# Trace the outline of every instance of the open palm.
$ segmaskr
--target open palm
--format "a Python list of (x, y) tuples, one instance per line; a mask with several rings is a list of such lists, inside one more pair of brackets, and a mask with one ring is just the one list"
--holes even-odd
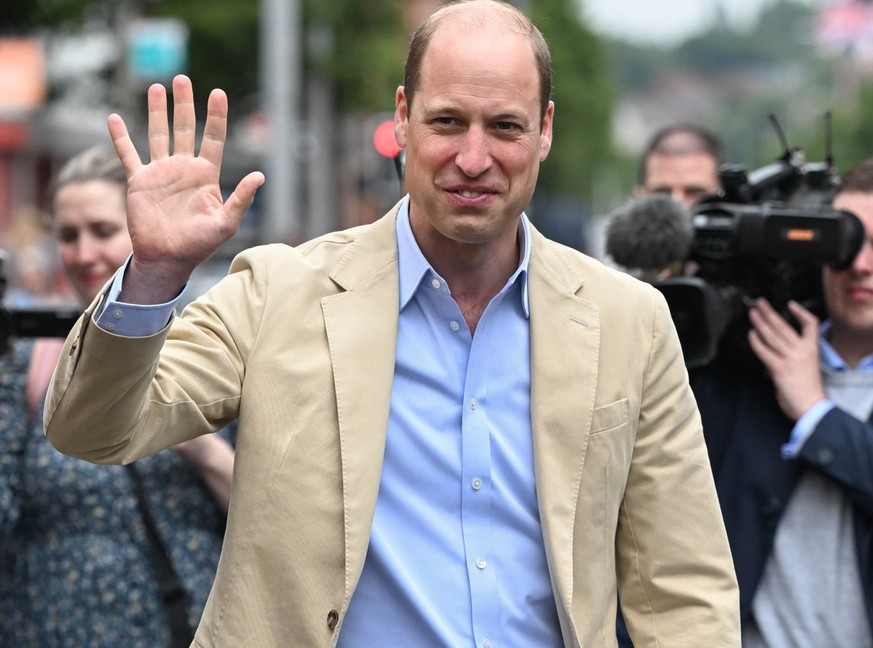
[(148, 92), (148, 142), (150, 161), (144, 164), (134, 146), (123, 120), (117, 115), (110, 115), (108, 125), (115, 147), (128, 176), (128, 225), (132, 242), (133, 254), (123, 290), (124, 300), (134, 303), (154, 303), (172, 298), (188, 279), (196, 266), (206, 260), (228, 239), (234, 235), (257, 190), (264, 180), (263, 174), (254, 171), (243, 178), (226, 202), (220, 191), (219, 178), (227, 124), (227, 97), (222, 90), (213, 90), (209, 97), (206, 121), (199, 153), (195, 155), (196, 122), (191, 81), (181, 74), (173, 80), (173, 111), (172, 152), (166, 91), (162, 85), (152, 85)]

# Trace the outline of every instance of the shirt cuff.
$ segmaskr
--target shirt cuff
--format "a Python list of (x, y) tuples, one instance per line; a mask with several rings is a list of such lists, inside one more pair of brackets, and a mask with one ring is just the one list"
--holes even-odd
[(781, 447), (781, 454), (784, 459), (791, 459), (796, 457), (799, 453), (802, 446), (813, 432), (823, 417), (835, 407), (834, 403), (826, 398), (818, 401), (804, 413), (796, 423), (792, 430), (790, 438), (788, 442)]
[(174, 299), (167, 303), (151, 305), (130, 304), (117, 301), (121, 291), (125, 272), (130, 261), (130, 256), (124, 266), (117, 272), (109, 289), (101, 312), (95, 314), (94, 321), (102, 329), (114, 334), (126, 337), (144, 337), (158, 333), (168, 324), (183, 293), (185, 288)]

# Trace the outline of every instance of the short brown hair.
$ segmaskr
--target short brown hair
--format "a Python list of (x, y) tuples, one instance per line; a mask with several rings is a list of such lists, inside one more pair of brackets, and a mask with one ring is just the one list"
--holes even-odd
[[(652, 135), (645, 148), (638, 167), (638, 183), (643, 186), (646, 180), (647, 164), (650, 158), (657, 155), (674, 155), (698, 153), (711, 157), (715, 162), (718, 168), (724, 161), (724, 149), (721, 141), (715, 134), (700, 126), (688, 123), (677, 123), (661, 128)], [(674, 146), (676, 139), (683, 141), (683, 145), (680, 149)]]
[(869, 158), (850, 168), (841, 178), (835, 190), (834, 196), (844, 193), (873, 193), (873, 158)]

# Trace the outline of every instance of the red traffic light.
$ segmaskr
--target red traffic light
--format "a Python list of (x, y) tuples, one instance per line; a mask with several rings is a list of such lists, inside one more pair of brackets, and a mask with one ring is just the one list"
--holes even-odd
[(373, 144), (379, 154), (387, 158), (396, 158), (401, 149), (395, 138), (393, 120), (387, 120), (379, 124), (375, 130), (373, 136)]

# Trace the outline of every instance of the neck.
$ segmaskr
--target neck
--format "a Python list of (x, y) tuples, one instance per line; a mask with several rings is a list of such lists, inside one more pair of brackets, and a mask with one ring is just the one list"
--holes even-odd
[(437, 273), (444, 278), (472, 333), (479, 319), (490, 301), (503, 287), (518, 267), (521, 242), (517, 227), (513, 227), (496, 239), (482, 243), (462, 243), (439, 235), (435, 237), (421, 236), (414, 231), (419, 246), (425, 257)]
[(849, 367), (856, 368), (861, 361), (866, 357), (873, 354), (873, 331), (869, 331), (862, 333), (844, 330), (834, 324), (829, 337), (829, 341), (834, 350), (836, 351)]

